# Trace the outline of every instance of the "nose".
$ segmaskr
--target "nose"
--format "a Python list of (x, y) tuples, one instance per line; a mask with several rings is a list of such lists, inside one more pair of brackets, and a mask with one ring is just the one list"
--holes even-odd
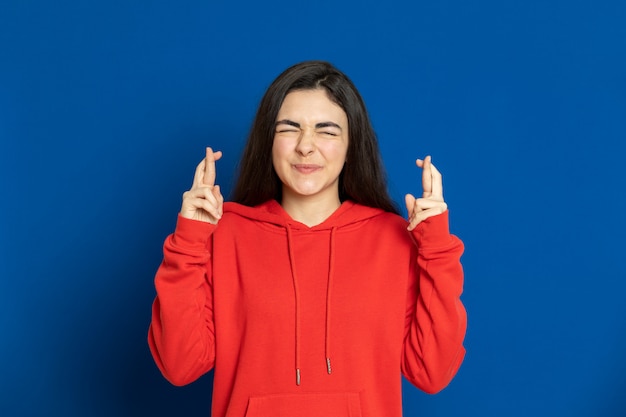
[(297, 144), (296, 150), (299, 154), (303, 156), (307, 156), (311, 154), (315, 151), (315, 133), (307, 129), (303, 129)]

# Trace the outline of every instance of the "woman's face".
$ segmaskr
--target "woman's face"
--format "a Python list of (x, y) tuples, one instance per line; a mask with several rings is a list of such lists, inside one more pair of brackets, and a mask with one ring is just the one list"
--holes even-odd
[(341, 107), (329, 99), (325, 90), (316, 88), (315, 90), (299, 90), (289, 93), (285, 98), (277, 116), (272, 152), (273, 166), (283, 185), (283, 199), (290, 198), (315, 197), (327, 202), (339, 200), (338, 179), (345, 163), (348, 146), (348, 123), (346, 114)]

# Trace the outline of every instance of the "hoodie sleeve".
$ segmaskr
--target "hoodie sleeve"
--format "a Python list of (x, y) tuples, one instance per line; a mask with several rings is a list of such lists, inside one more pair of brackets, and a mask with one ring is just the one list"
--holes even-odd
[(153, 303), (151, 324), (149, 328), (148, 343), (155, 362), (166, 379), (175, 385), (184, 385), (194, 381), (213, 367), (215, 355), (211, 263), (212, 234), (217, 226), (211, 224), (187, 219), (179, 215), (175, 232), (166, 239), (164, 245), (164, 258), (156, 274), (155, 283), (157, 295)]
[(460, 260), (464, 248), (462, 243), (456, 236), (449, 234), (448, 219), (448, 210), (419, 224), (412, 233), (417, 245), (417, 262), (413, 264), (416, 280), (412, 280), (408, 291), (407, 310), (402, 362), (402, 372), (410, 382), (427, 393), (435, 394), (447, 386), (458, 370), (465, 354), (463, 344), (467, 323), (466, 312), (460, 298), (463, 286), (463, 272)]

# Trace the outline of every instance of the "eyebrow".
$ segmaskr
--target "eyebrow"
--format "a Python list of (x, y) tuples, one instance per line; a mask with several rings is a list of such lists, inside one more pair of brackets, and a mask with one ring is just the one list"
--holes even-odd
[[(329, 121), (325, 122), (321, 122), (316, 124), (315, 127), (317, 129), (329, 127), (338, 128), (336, 129), (342, 130), (341, 126), (333, 122)], [(301, 128), (301, 125), (299, 123), (286, 119), (281, 120), (276, 122), (276, 126), (281, 125), (279, 124), (284, 124), (298, 128)]]

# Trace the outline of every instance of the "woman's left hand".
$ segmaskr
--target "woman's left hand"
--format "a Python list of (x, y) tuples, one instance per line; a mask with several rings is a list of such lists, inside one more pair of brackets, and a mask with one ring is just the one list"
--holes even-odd
[(447, 204), (444, 202), (443, 195), (442, 174), (432, 164), (430, 155), (423, 160), (419, 159), (415, 160), (417, 166), (423, 169), (422, 176), (423, 197), (416, 199), (411, 193), (405, 196), (409, 224), (407, 230), (411, 231), (421, 222), (428, 218), (442, 213), (447, 210)]

